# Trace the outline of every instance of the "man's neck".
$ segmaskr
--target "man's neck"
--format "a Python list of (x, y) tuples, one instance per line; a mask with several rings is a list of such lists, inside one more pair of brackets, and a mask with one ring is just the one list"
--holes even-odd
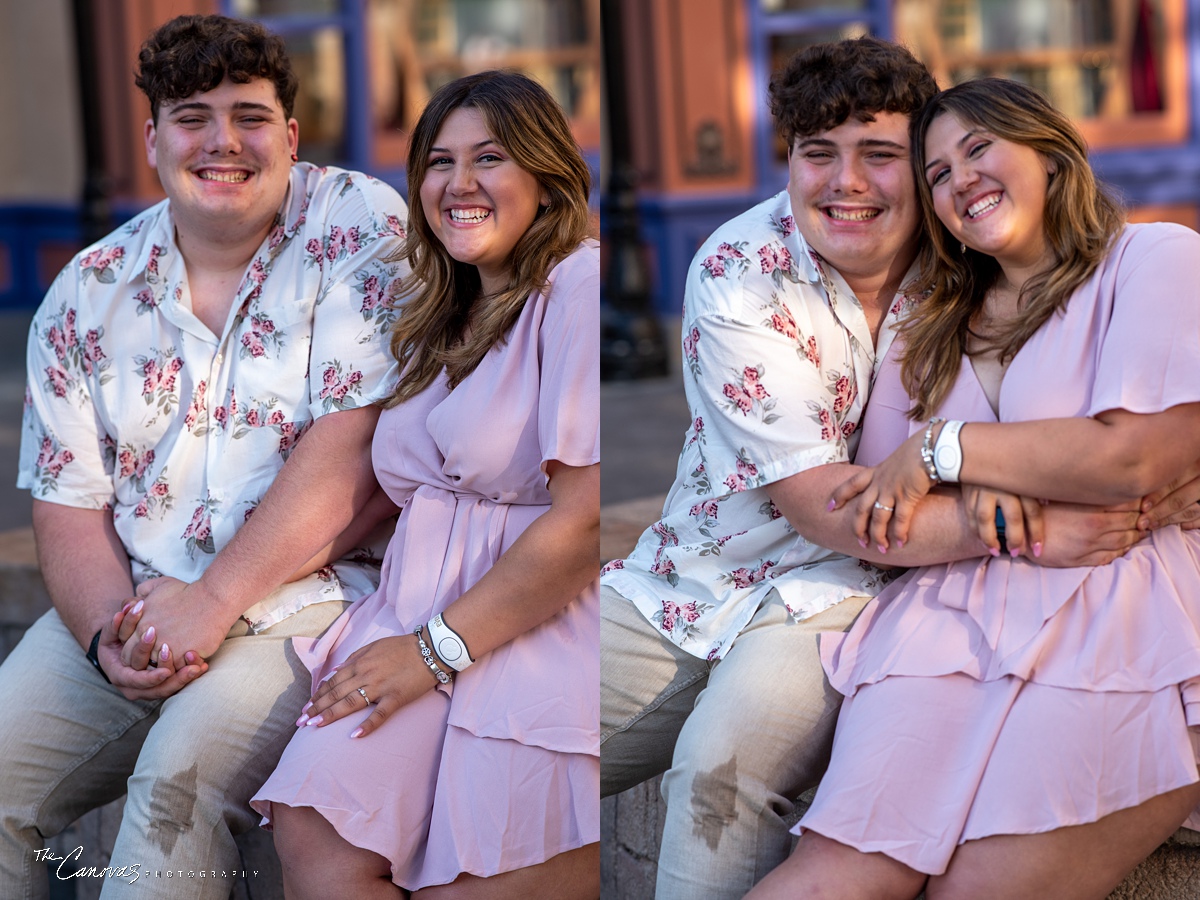
[(854, 293), (864, 312), (870, 331), (873, 343), (877, 346), (881, 327), (888, 311), (892, 305), (908, 268), (906, 267), (897, 271), (890, 270), (873, 277), (848, 277), (843, 273), (843, 278)]
[(215, 275), (244, 271), (269, 232), (274, 220), (273, 215), (271, 220), (248, 227), (235, 224), (225, 230), (208, 227), (197, 227), (185, 222), (175, 221), (175, 235), (176, 243), (191, 277), (202, 272)]

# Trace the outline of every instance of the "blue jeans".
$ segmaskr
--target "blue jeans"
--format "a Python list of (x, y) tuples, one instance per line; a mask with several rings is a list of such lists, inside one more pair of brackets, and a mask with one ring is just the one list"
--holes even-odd
[[(110, 865), (139, 873), (136, 883), (118, 876), (103, 879), (103, 898), (227, 900), (241, 862), (233, 837), (258, 823), (247, 802), (274, 767), (294, 729), (294, 722), (310, 691), (310, 676), (290, 645), (293, 635), (318, 636), (341, 613), (342, 602), (315, 603), (257, 635), (229, 636), (210, 660), (209, 672), (163, 701), (129, 701), (100, 677), (53, 609), (36, 622), (0, 667), (0, 694), (9, 709), (0, 720), (0, 882), (5, 897), (41, 900), (48, 895), (44, 864), (34, 853), (86, 811), (128, 794)], [(97, 864), (98, 848), (85, 847), (83, 859), (65, 863), (64, 875)], [(167, 879), (167, 871), (185, 873)], [(204, 877), (185, 877), (203, 870)]]
[(783, 820), (793, 811), (795, 797), (818, 782), (828, 762), (841, 696), (828, 685), (818, 657), (817, 632), (847, 630), (869, 598), (852, 598), (807, 620), (795, 622), (773, 590), (722, 661), (711, 663), (682, 651), (657, 631), (628, 600), (609, 587), (601, 588), (601, 794), (618, 793), (665, 770), (662, 791), (667, 808), (658, 866), (656, 900), (735, 900), (788, 856), (793, 841)]

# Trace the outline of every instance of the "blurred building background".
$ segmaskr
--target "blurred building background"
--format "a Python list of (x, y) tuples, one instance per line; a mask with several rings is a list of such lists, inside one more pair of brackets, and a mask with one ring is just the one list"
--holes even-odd
[(303, 159), (367, 171), (406, 192), (403, 167), (409, 131), (431, 93), (450, 79), (482, 69), (508, 67), (523, 70), (546, 85), (570, 114), (576, 137), (599, 173), (601, 88), (600, 0), (36, 0), (0, 0), (0, 121), (6, 123), (0, 149), (0, 309), (34, 309), (58, 270), (78, 249), (162, 197), (155, 174), (145, 163), (142, 128), (150, 110), (131, 80), (137, 50), (149, 32), (175, 14), (218, 13), (259, 20), (284, 37), (301, 85), (296, 107)]
[[(603, 213), (610, 245), (613, 225), (620, 225), (622, 253), (609, 252), (610, 267), (619, 260), (618, 285), (611, 279), (606, 290), (622, 309), (633, 309), (638, 291), (661, 323), (678, 321), (686, 267), (697, 246), (721, 223), (786, 186), (786, 149), (775, 136), (765, 97), (770, 76), (792, 53), (810, 43), (870, 33), (906, 43), (934, 72), (943, 87), (979, 75), (1006, 75), (1035, 85), (1075, 119), (1088, 140), (1099, 175), (1122, 192), (1136, 220), (1169, 220), (1200, 227), (1200, 81), (1200, 0), (604, 0), (606, 61), (622, 65), (620, 73), (608, 73), (612, 184)], [(610, 377), (635, 376), (653, 367), (619, 359), (637, 357), (639, 339), (650, 355), (646, 323), (627, 315), (606, 320), (605, 352)], [(667, 348), (677, 340), (668, 326)], [(625, 237), (636, 233), (639, 251)]]

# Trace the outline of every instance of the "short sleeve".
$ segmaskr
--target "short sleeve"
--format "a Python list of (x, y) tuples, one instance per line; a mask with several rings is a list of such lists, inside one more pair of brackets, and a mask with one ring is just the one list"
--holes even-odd
[(597, 464), (600, 459), (599, 432), (599, 251), (595, 243), (590, 242), (561, 263), (552, 274), (553, 280), (539, 339), (542, 359), (539, 391), (538, 432), (544, 469), (547, 461), (556, 460), (566, 465), (581, 467)]
[(388, 336), (397, 312), (393, 302), (400, 294), (401, 281), (410, 272), (406, 261), (389, 262), (402, 246), (407, 210), (403, 200), (392, 188), (358, 173), (346, 174), (325, 215), (320, 242), (329, 261), (317, 298), (313, 321), (310, 360), (310, 411), (314, 419), (331, 412), (364, 406), (388, 396), (397, 374), (390, 351)]
[(903, 339), (897, 338), (891, 344), (882, 362), (869, 397), (863, 419), (863, 428), (854, 463), (864, 466), (873, 466), (882, 462), (904, 442), (912, 432), (912, 421), (908, 417), (912, 402), (903, 386), (901, 376), (901, 359), (903, 351)]
[(1145, 414), (1157, 413), (1176, 405), (1200, 401), (1200, 235), (1182, 226), (1161, 223), (1142, 227), (1119, 249), (1111, 317), (1100, 348), (1089, 416), (1113, 409)]
[(18, 487), (31, 490), (34, 499), (87, 509), (101, 509), (113, 502), (112, 461), (106, 463), (105, 450), (115, 451), (97, 419), (87, 369), (92, 364), (85, 354), (76, 326), (78, 315), (73, 264), (58, 275), (31, 324), (27, 349), (27, 390), (22, 427)]
[(787, 304), (765, 283), (707, 277), (694, 265), (688, 277), (688, 309), (705, 311), (685, 319), (683, 339), (684, 381), (700, 440), (700, 449), (710, 481), (741, 490), (751, 471), (757, 485), (772, 483), (817, 465), (848, 460), (844, 414), (849, 412), (856, 396), (857, 380), (853, 369), (841, 371), (822, 365), (822, 359), (844, 357), (844, 347), (824, 346), (829, 330), (815, 326), (801, 302)]

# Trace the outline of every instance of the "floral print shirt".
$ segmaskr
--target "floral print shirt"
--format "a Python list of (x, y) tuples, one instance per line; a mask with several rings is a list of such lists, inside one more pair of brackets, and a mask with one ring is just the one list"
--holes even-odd
[[(223, 332), (216, 336), (192, 313), (186, 266), (176, 244), (169, 200), (152, 207), (76, 257), (57, 277), (32, 322), (27, 352), (27, 384), (18, 485), (30, 489), (35, 499), (88, 509), (111, 509), (115, 527), (130, 557), (134, 583), (162, 574), (193, 582), (253, 512), (298, 441), (319, 416), (368, 404), (385, 393), (393, 373), (385, 331), (395, 314), (390, 305), (407, 265), (385, 261), (401, 244), (408, 214), (403, 201), (389, 186), (356, 172), (294, 164), (288, 191), (274, 225), (244, 275)], [(256, 629), (265, 628), (314, 601), (355, 598), (373, 589), (378, 564), (366, 550), (272, 595), (245, 613)]]
[(645, 531), (629, 558), (608, 563), (601, 580), (630, 600), (667, 638), (694, 655), (710, 659), (722, 658), (773, 587), (796, 618), (810, 617), (850, 596), (874, 596), (886, 580), (880, 569), (810, 543), (796, 533), (769, 499), (765, 486), (809, 468), (852, 459), (858, 440), (858, 427), (877, 361), (882, 359), (892, 339), (892, 326), (907, 304), (899, 294), (880, 329), (879, 346), (874, 347), (864, 310), (841, 276), (804, 243), (792, 215), (786, 190), (720, 227), (697, 252), (687, 277), (682, 329), (685, 392), (692, 419), (661, 520)]

